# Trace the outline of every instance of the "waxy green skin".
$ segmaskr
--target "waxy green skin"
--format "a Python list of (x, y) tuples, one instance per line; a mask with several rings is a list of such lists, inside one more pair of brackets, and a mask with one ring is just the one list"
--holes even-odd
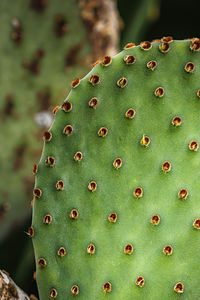
[[(70, 87), (70, 83), (73, 78), (72, 67), (75, 72), (81, 76), (89, 69), (85, 62), (91, 55), (91, 51), (87, 37), (87, 33), (82, 21), (78, 5), (73, 1), (60, 0), (58, 6), (55, 0), (48, 0), (43, 11), (37, 11), (30, 8), (30, 0), (22, 0), (14, 1), (11, 6), (10, 1), (5, 0), (1, 0), (0, 7), (1, 48), (0, 49), (1, 81), (0, 86), (1, 91), (0, 114), (1, 118), (0, 122), (1, 130), (0, 136), (1, 150), (1, 166), (0, 175), (2, 179), (0, 182), (0, 207), (2, 203), (8, 203), (10, 207), (4, 218), (0, 217), (0, 239), (2, 239), (14, 222), (20, 222), (30, 214), (30, 193), (34, 184), (32, 173), (33, 162), (37, 161), (41, 154), (41, 149), (42, 143), (41, 138), (44, 128), (38, 125), (35, 120), (37, 113), (47, 111), (51, 116), (51, 111), (58, 102), (61, 97), (66, 94), (66, 86)], [(39, 64), (39, 74), (34, 74), (23, 67), (24, 61), (31, 61), (39, 48), (45, 52)], [(55, 32), (55, 19), (58, 14), (62, 14), (66, 22), (67, 30), (60, 38)], [(65, 58), (67, 53), (69, 54), (72, 48), (80, 44), (80, 51), (77, 53), (76, 58), (71, 64), (66, 66)], [(14, 29), (12, 23), (16, 23), (17, 21), (21, 23), (22, 40), (18, 43), (12, 39)], [(5, 113), (5, 108), (7, 104), (6, 97), (9, 93), (13, 95), (13, 106), (12, 113)], [(48, 90), (50, 94), (49, 100), (39, 99), (37, 93), (46, 93)], [(17, 150), (22, 148), (22, 152)]]
[[(106, 299), (171, 300), (178, 299), (197, 300), (200, 296), (199, 278), (200, 274), (199, 263), (200, 232), (193, 227), (194, 220), (200, 217), (199, 186), (199, 151), (190, 151), (188, 145), (193, 140), (200, 142), (200, 124), (199, 120), (200, 100), (196, 95), (200, 85), (200, 53), (190, 51), (191, 40), (170, 42), (170, 51), (164, 54), (159, 51), (159, 42), (153, 42), (151, 50), (145, 51), (138, 46), (124, 51), (112, 58), (112, 63), (106, 67), (99, 63), (66, 98), (74, 106), (68, 114), (59, 108), (50, 131), (52, 135), (51, 141), (45, 143), (36, 178), (35, 187), (42, 189), (42, 197), (34, 199), (33, 218), (32, 225), (35, 231), (33, 239), (37, 269), (37, 281), (41, 300), (49, 299), (49, 293), (52, 288), (56, 289), (58, 294), (56, 299), (75, 299), (70, 290), (73, 285), (79, 285), (78, 299)], [(134, 55), (136, 59), (135, 64), (127, 66), (123, 59), (125, 55)], [(100, 83), (95, 87), (88, 81), (92, 74), (100, 75)], [(186, 62), (193, 62), (196, 68), (191, 75), (184, 70)], [(173, 253), (170, 257), (163, 254), (163, 247), (169, 244), (173, 246)], [(174, 291), (174, 285), (180, 281), (184, 286), (184, 292), (180, 295)], [(143, 188), (143, 197), (138, 199), (133, 196), (134, 189), (139, 186)], [(144, 134), (150, 137), (150, 145), (146, 148), (139, 143)], [(52, 168), (45, 165), (45, 160), (48, 155), (55, 157), (55, 164)], [(178, 193), (181, 188), (186, 188), (189, 194), (186, 200), (179, 199)], [(161, 220), (159, 226), (153, 226), (150, 221), (154, 214), (159, 214)], [(168, 160), (172, 166), (170, 173), (162, 172), (162, 163)], [(135, 116), (132, 120), (125, 118), (125, 113), (130, 107), (135, 109)], [(126, 88), (118, 88), (117, 81), (122, 77), (126, 77), (128, 81)], [(157, 68), (153, 71), (145, 67), (149, 60), (157, 60)], [(174, 116), (179, 116), (183, 119), (180, 127), (173, 126), (171, 122)], [(130, 242), (134, 248), (132, 255), (124, 254), (124, 246)], [(99, 101), (96, 109), (89, 107), (88, 102), (92, 97), (97, 97)], [(63, 128), (68, 124), (72, 125), (73, 131), (70, 136), (63, 135)], [(163, 87), (165, 92), (162, 98), (155, 97), (154, 92), (157, 87)], [(122, 167), (117, 170), (113, 167), (113, 161), (118, 157), (122, 158)], [(68, 216), (73, 207), (78, 210), (79, 216), (75, 221)], [(109, 130), (106, 137), (98, 137), (99, 127), (105, 127)], [(94, 255), (89, 255), (86, 250), (91, 242), (97, 247)], [(135, 281), (141, 274), (146, 281), (143, 287), (136, 286)], [(103, 292), (103, 284), (108, 281), (112, 284), (112, 291), (108, 293)], [(84, 158), (79, 162), (75, 162), (73, 158), (76, 151), (81, 151)], [(89, 191), (88, 184), (92, 179), (98, 184), (95, 192)], [(118, 216), (116, 223), (109, 223), (108, 216), (115, 211)], [(66, 247), (66, 257), (58, 257), (57, 252), (61, 246)], [(43, 217), (47, 214), (52, 215), (52, 223), (48, 225), (43, 223)], [(60, 191), (56, 190), (56, 182), (61, 179), (64, 183), (64, 190)], [(38, 266), (37, 261), (41, 257), (46, 259), (47, 265), (43, 268)]]

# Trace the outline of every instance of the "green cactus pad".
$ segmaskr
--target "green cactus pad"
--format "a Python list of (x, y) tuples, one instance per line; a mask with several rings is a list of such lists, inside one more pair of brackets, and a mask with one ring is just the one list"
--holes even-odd
[[(173, 41), (165, 37), (162, 41), (144, 42), (137, 46), (129, 43), (123, 51), (111, 59), (107, 56), (72, 90), (62, 106), (57, 111), (54, 122), (49, 131), (53, 137), (46, 141), (36, 177), (32, 227), (34, 231), (33, 239), (37, 269), (37, 281), (41, 300), (55, 298), (61, 300), (65, 299), (102, 300), (106, 298), (117, 300), (170, 300), (181, 299), (198, 300), (200, 296), (200, 283), (199, 253), (200, 237), (199, 162), (200, 124), (199, 120), (200, 102), (200, 52), (200, 40)], [(54, 158), (54, 166), (48, 166), (49, 156)]]

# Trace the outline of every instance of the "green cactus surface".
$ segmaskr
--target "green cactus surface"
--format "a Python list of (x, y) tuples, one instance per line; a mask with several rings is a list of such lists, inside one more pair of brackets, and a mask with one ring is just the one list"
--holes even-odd
[(159, 41), (143, 42), (137, 47), (132, 43), (125, 46), (124, 50), (114, 57), (106, 57), (87, 74), (84, 78), (73, 83), (74, 87), (58, 110), (51, 128), (44, 134), (45, 138), (43, 153), (38, 166), (34, 191), (33, 220), (29, 232), (33, 239), (37, 269), (37, 281), (41, 300), (55, 298), (61, 300), (65, 299), (102, 300), (107, 298), (117, 300), (174, 300), (179, 299), (196, 300), (200, 299), (200, 258), (199, 253), (200, 237), (199, 160), (200, 126), (199, 118), (200, 102), (200, 39), (173, 41), (171, 37), (166, 37)]
[(37, 161), (41, 155), (42, 133), (51, 121), (51, 111), (61, 97), (66, 96), (66, 90), (74, 76), (72, 69), (82, 77), (88, 71), (91, 55), (91, 48), (88, 41), (87, 31), (83, 24), (79, 6), (75, 1), (33, 0), (22, 0), (14, 1), (0, 0), (0, 23), (1, 41), (0, 54), (1, 76), (0, 88), (1, 92), (0, 113), (0, 124), (1, 128), (0, 137), (1, 148), (0, 189), (0, 241), (4, 238), (9, 229), (23, 220), (30, 212), (30, 194), (34, 184), (32, 172), (33, 161)]

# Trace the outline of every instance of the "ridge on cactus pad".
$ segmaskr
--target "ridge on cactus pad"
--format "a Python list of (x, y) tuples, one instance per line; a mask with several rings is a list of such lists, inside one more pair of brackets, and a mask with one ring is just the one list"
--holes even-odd
[(200, 124), (199, 120), (200, 108), (200, 40), (196, 38), (191, 40), (175, 41), (169, 37), (152, 42), (144, 42), (137, 46), (132, 43), (126, 45), (123, 51), (114, 57), (106, 57), (91, 70), (69, 94), (67, 98), (57, 111), (52, 126), (45, 135), (52, 137), (45, 140), (43, 153), (39, 163), (35, 181), (32, 229), (37, 269), (37, 281), (41, 300), (56, 298), (60, 300), (67, 299), (100, 300), (105, 298), (123, 300), (172, 300), (179, 299), (196, 300), (200, 298), (200, 258), (199, 254), (200, 236), (200, 189), (199, 185), (200, 141)]

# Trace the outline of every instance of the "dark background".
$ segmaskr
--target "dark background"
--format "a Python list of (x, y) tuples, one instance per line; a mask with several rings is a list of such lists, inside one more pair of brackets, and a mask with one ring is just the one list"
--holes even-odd
[[(170, 35), (174, 37), (174, 39), (182, 39), (195, 37), (199, 37), (199, 17), (200, 1), (196, 0), (161, 0), (157, 2), (159, 14), (154, 22), (150, 22), (146, 19), (144, 19), (140, 34), (138, 34), (136, 42), (140, 42), (142, 40), (150, 40), (161, 38), (159, 37)], [(151, 0), (144, 1), (138, 0), (129, 1), (131, 0), (119, 0), (118, 5), (120, 13), (125, 25), (124, 29), (122, 33), (122, 41), (126, 35), (127, 36), (126, 32), (133, 22), (133, 17), (137, 16), (139, 10), (142, 2), (146, 2), (146, 6)], [(134, 33), (134, 28), (132, 30)]]

